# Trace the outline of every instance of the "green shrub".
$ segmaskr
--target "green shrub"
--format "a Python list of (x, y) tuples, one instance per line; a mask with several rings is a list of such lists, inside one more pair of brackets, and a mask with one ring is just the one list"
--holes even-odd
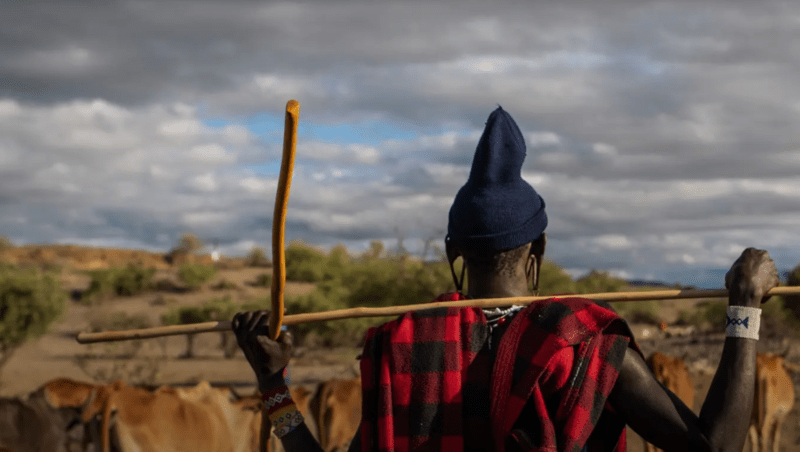
[[(376, 307), (425, 302), (444, 292), (453, 291), (453, 283), (448, 264), (444, 262), (424, 263), (411, 260), (404, 256), (395, 256), (389, 259), (376, 257), (380, 254), (374, 245), (372, 252), (363, 255), (356, 259), (351, 259), (341, 247), (335, 248), (327, 258), (322, 278), (311, 293), (285, 300), (287, 314), (328, 311), (353, 307)], [(360, 345), (367, 327), (380, 323), (382, 319), (362, 318), (296, 325), (292, 327), (297, 341), (309, 345)]]
[[(221, 298), (214, 298), (199, 306), (184, 306), (176, 307), (171, 309), (161, 317), (162, 323), (166, 325), (181, 325), (215, 321), (231, 320), (235, 313), (239, 312), (243, 309), (232, 302), (229, 296)], [(230, 331), (221, 331), (221, 346), (224, 350), (225, 357), (232, 357), (236, 349), (230, 341)], [(195, 357), (193, 349), (195, 334), (186, 334), (187, 348), (184, 357), (190, 358)]]
[(160, 318), (164, 325), (181, 325), (224, 320), (230, 320), (234, 314), (242, 309), (233, 302), (230, 297), (221, 297), (212, 299), (198, 306), (176, 306), (171, 309)]
[(616, 278), (605, 272), (592, 271), (588, 274), (576, 280), (575, 285), (577, 292), (581, 294), (613, 292), (617, 292), (627, 286), (627, 284), (623, 279)]
[(201, 252), (204, 248), (204, 242), (195, 235), (191, 233), (184, 233), (181, 237), (178, 244), (172, 251), (183, 254), (195, 254)]
[[(793, 312), (796, 317), (800, 318), (800, 295), (785, 295), (783, 298), (784, 304), (786, 308)], [(800, 265), (797, 265), (789, 274), (787, 280), (787, 286), (800, 286)]]
[(285, 253), (286, 269), (286, 279), (292, 281), (317, 282), (322, 280), (325, 274), (325, 265), (327, 262), (327, 256), (322, 252), (306, 245), (301, 242), (296, 242), (291, 244), (287, 248)]
[(118, 295), (125, 296), (132, 296), (150, 289), (152, 286), (152, 279), (155, 272), (155, 268), (144, 268), (137, 266), (129, 266), (117, 271), (114, 289)]
[(271, 287), (272, 281), (272, 275), (267, 273), (263, 273), (258, 276), (255, 282), (256, 287), (257, 286), (266, 287)]
[[(267, 310), (271, 309), (271, 296), (254, 299), (241, 304), (236, 312), (253, 311), (267, 309)], [(286, 298), (284, 301), (285, 305), (288, 305), (288, 301)]]
[(114, 312), (109, 315), (91, 319), (89, 323), (91, 331), (96, 332), (103, 331), (124, 330), (150, 328), (152, 324), (147, 316), (143, 314), (135, 314), (131, 315), (123, 312)]
[(612, 307), (622, 318), (631, 323), (644, 323), (657, 324), (662, 320), (659, 314), (659, 302), (655, 300), (648, 300), (650, 301), (624, 302), (613, 303)]
[(154, 282), (153, 287), (154, 290), (168, 292), (174, 292), (180, 289), (176, 284), (176, 283), (169, 279), (163, 278)]
[(0, 271), (0, 365), (10, 356), (11, 351), (26, 341), (44, 334), (50, 326), (65, 310), (67, 295), (56, 279), (51, 275), (43, 273), (35, 269), (22, 269), (7, 266)]
[(700, 329), (704, 329), (713, 332), (723, 332), (725, 328), (725, 321), (728, 303), (726, 299), (714, 299), (716, 300), (705, 301), (698, 303), (694, 311), (682, 311), (679, 315), (678, 323), (693, 325)]
[(178, 300), (172, 297), (166, 297), (162, 294), (157, 294), (156, 296), (150, 303), (151, 306), (164, 306), (177, 304)]
[(208, 281), (215, 275), (217, 271), (215, 267), (196, 263), (187, 263), (180, 266), (178, 273), (178, 275), (182, 282), (190, 289), (196, 289), (203, 283)]
[(795, 315), (792, 309), (788, 308), (785, 296), (774, 296), (766, 303), (761, 305), (762, 311), (762, 318), (761, 323), (763, 331), (769, 334), (791, 334), (797, 336), (800, 331), (800, 320)]
[(246, 265), (250, 267), (269, 267), (272, 265), (265, 252), (263, 248), (258, 246), (254, 246), (248, 254), (245, 259)]
[(237, 289), (238, 287), (236, 284), (226, 279), (221, 279), (218, 283), (212, 286), (212, 289), (216, 290), (220, 290)]
[(183, 325), (187, 324), (200, 323), (205, 321), (203, 310), (198, 306), (181, 306), (169, 310), (168, 312), (162, 315), (161, 320), (164, 325)]
[(545, 258), (540, 270), (538, 293), (542, 295), (572, 294), (577, 293), (578, 290), (575, 283), (570, 275), (560, 267)]
[(92, 279), (89, 287), (83, 294), (81, 299), (85, 302), (91, 302), (113, 296), (133, 296), (148, 290), (152, 288), (153, 284), (152, 279), (155, 273), (155, 269), (132, 265), (122, 268), (115, 268), (100, 270), (94, 270), (89, 272)]

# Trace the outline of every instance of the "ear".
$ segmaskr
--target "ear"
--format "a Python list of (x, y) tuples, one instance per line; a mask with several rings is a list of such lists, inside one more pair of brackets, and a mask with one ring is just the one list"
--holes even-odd
[[(450, 239), (449, 236), (445, 236), (445, 250), (450, 268), (454, 284), (457, 292), (461, 293), (466, 268), (466, 264), (463, 260), (463, 256)], [(462, 257), (462, 264), (461, 279), (459, 280), (455, 273), (454, 264), (459, 257)]]
[(530, 270), (532, 274), (530, 276), (533, 290), (535, 291), (538, 289), (539, 281), (539, 276), (546, 244), (546, 236), (543, 231), (539, 238), (538, 238), (531, 243), (529, 254), (529, 261), (533, 259), (533, 264)]
[(530, 253), (536, 255), (540, 258), (544, 255), (546, 246), (546, 233), (542, 232), (541, 236), (535, 240), (531, 244), (531, 248)]

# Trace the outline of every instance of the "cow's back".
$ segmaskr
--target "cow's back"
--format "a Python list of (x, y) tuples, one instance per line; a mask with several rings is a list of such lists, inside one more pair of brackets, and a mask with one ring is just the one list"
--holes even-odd
[[(233, 452), (233, 439), (224, 413), (212, 404), (181, 399), (178, 394), (167, 391), (148, 391), (118, 382), (99, 389), (97, 397), (84, 415), (85, 420), (99, 415), (103, 420), (100, 426), (101, 434), (113, 435), (113, 443), (117, 444), (123, 452), (142, 450), (156, 450), (166, 452), (190, 450), (196, 452), (212, 451)], [(108, 417), (103, 414), (111, 412), (115, 412), (113, 430)]]
[(317, 419), (317, 425), (320, 443), (324, 451), (329, 452), (347, 447), (358, 429), (361, 421), (362, 395), (360, 377), (348, 380), (342, 380), (336, 379), (327, 381), (320, 384), (316, 395), (319, 408)]
[(785, 367), (783, 357), (773, 354), (758, 354), (756, 361), (756, 381), (755, 396), (751, 420), (750, 433), (751, 448), (753, 452), (759, 451), (766, 452), (778, 451), (779, 446), (781, 429), (784, 421), (794, 404), (795, 394), (792, 380)]

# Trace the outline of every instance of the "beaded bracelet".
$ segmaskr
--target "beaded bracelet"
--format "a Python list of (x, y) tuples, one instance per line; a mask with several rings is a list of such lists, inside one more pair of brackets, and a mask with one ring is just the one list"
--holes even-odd
[(728, 306), (725, 324), (726, 328), (726, 337), (731, 337), (746, 338), (759, 340), (760, 321), (761, 309), (741, 306)]
[(265, 391), (262, 395), (262, 400), (273, 428), (273, 432), (277, 438), (281, 438), (295, 429), (304, 422), (303, 416), (297, 409), (291, 397), (288, 387), (282, 386)]

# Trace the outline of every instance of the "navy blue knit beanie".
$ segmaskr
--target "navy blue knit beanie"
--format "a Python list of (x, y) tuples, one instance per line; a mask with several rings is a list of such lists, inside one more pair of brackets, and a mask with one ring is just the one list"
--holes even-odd
[(538, 238), (547, 226), (544, 201), (531, 186), (520, 175), (526, 152), (524, 141), (521, 132), (512, 117), (499, 106), (489, 117), (475, 152), (469, 179), (457, 194), (449, 213), (448, 240), (458, 248), (490, 253), (519, 247)]

